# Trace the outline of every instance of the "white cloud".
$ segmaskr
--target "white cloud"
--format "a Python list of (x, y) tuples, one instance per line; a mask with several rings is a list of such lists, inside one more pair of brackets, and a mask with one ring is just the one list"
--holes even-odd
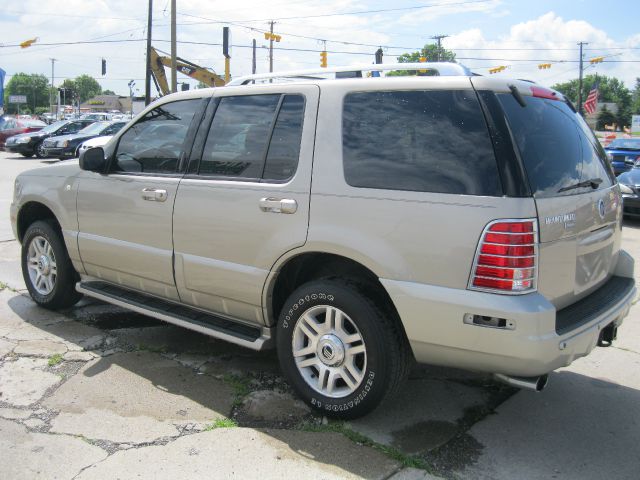
[[(599, 56), (608, 56), (607, 60), (640, 60), (640, 50), (616, 50), (620, 47), (640, 47), (640, 35), (632, 36), (620, 44), (609, 37), (607, 33), (582, 20), (564, 20), (553, 12), (549, 12), (535, 19), (513, 25), (507, 34), (495, 40), (486, 39), (483, 33), (478, 29), (469, 29), (452, 36), (446, 40), (446, 47), (455, 50), (461, 62), (471, 67), (482, 67), (475, 70), (486, 75), (489, 66), (508, 65), (508, 69), (498, 75), (510, 77), (527, 78), (549, 85), (577, 77), (579, 56), (577, 42), (584, 41), (590, 44), (585, 46), (586, 74), (597, 72), (605, 75), (616, 76), (632, 87), (638, 74), (638, 63), (602, 63), (591, 67), (587, 59)], [(538, 63), (552, 63), (552, 68), (547, 70), (537, 70)], [(486, 58), (495, 60), (481, 60)]]

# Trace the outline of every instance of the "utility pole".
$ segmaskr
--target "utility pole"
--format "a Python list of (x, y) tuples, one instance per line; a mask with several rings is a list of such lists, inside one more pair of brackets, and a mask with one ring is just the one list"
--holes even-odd
[(145, 106), (150, 104), (151, 90), (151, 51), (152, 29), (152, 18), (153, 0), (149, 0), (148, 11), (147, 41), (146, 50), (146, 65), (145, 88)]
[(579, 61), (579, 81), (578, 104), (578, 111), (581, 116), (583, 115), (582, 88), (583, 90), (583, 45), (587, 45), (589, 42), (577, 42), (580, 48), (579, 53), (580, 56)]
[(269, 51), (269, 73), (273, 72), (273, 53), (274, 31), (274, 26), (275, 22), (274, 21), (270, 21), (270, 30), (271, 36), (270, 34)]
[(437, 56), (436, 61), (439, 62), (441, 61), (441, 40), (448, 37), (448, 35), (444, 35), (440, 34), (442, 35), (436, 35), (429, 38), (433, 39), (437, 41)]
[(252, 44), (252, 74), (255, 74), (256, 72), (257, 67), (256, 60), (256, 41), (257, 40), (253, 39)]
[(176, 37), (176, 0), (171, 0), (171, 90), (173, 93), (177, 92), (177, 58)]
[[(57, 59), (53, 58), (50, 58), (51, 62), (51, 87), (49, 97), (49, 108), (51, 111), (51, 106), (53, 103), (53, 99), (54, 87), (53, 82), (54, 84), (54, 64)], [(58, 112), (56, 110), (56, 117), (57, 119), (57, 114)]]

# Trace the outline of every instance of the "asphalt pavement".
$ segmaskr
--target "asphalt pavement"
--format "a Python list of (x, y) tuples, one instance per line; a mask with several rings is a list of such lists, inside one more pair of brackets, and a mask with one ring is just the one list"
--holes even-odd
[[(0, 459), (0, 479), (84, 478), (320, 478), (422, 479), (438, 477), (457, 479), (638, 479), (640, 468), (640, 310), (633, 306), (613, 347), (600, 348), (571, 366), (551, 374), (548, 388), (540, 394), (494, 384), (487, 375), (425, 366), (416, 367), (401, 394), (365, 418), (351, 422), (335, 422), (312, 414), (282, 379), (274, 352), (255, 352), (88, 299), (68, 310), (54, 313), (36, 307), (26, 294), (18, 262), (20, 247), (13, 238), (7, 215), (15, 176), (22, 170), (44, 166), (44, 162), (0, 152), (0, 237)], [(640, 223), (625, 222), (622, 246), (636, 258), (640, 258)]]

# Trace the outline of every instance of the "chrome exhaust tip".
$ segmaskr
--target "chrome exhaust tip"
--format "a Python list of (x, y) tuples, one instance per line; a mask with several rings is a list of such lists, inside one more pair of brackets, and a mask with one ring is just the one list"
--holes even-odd
[(545, 388), (548, 382), (548, 375), (544, 375), (536, 377), (526, 377), (510, 376), (502, 374), (493, 374), (493, 378), (498, 381), (517, 388), (540, 392)]

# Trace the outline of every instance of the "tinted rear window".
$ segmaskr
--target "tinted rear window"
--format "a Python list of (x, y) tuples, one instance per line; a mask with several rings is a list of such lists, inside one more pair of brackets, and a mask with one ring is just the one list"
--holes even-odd
[(343, 112), (343, 160), (345, 179), (350, 186), (369, 188), (491, 196), (502, 195), (494, 152), (477, 97), (473, 91), (440, 91), (406, 91), (353, 93), (345, 96)]
[(612, 186), (612, 175), (603, 149), (582, 118), (572, 110), (564, 102), (533, 97), (526, 97), (526, 107), (520, 106), (511, 94), (499, 94), (498, 97), (504, 109), (517, 146), (524, 163), (532, 193), (538, 198), (585, 193), (592, 190), (591, 185), (580, 188), (570, 188), (578, 183), (594, 179), (601, 179), (600, 188)]

